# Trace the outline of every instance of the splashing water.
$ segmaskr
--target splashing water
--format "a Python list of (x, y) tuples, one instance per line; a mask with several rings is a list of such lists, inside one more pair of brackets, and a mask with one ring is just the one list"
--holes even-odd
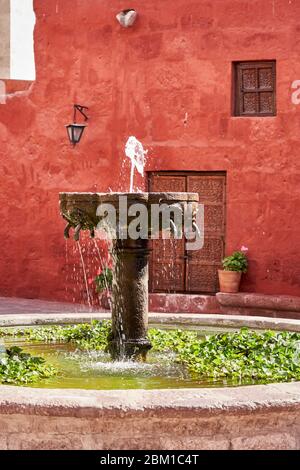
[[(125, 353), (124, 348), (124, 342), (126, 339), (125, 337), (123, 325), (121, 313), (117, 310), (117, 315), (118, 327), (117, 329), (119, 334), (119, 338), (121, 355), (122, 357)], [(95, 238), (94, 241), (95, 248), (99, 258), (101, 267), (104, 273), (104, 271), (105, 265), (102, 258), (99, 247)], [(111, 254), (113, 261), (114, 259), (114, 263), (116, 266), (116, 255), (112, 245)], [(109, 288), (106, 275), (104, 275), (105, 285), (106, 283), (106, 289), (109, 290)], [(115, 286), (115, 290), (118, 291), (118, 295), (122, 297), (122, 292), (119, 291), (118, 286)], [(110, 309), (112, 309), (112, 307), (111, 300), (109, 300)]]
[(87, 277), (86, 269), (83, 257), (82, 249), (80, 243), (80, 241), (77, 241), (79, 253), (80, 253), (80, 257), (83, 271), (85, 284), (87, 296), (88, 304), (91, 310), (92, 306), (92, 303), (90, 294), (89, 289)]
[[(104, 276), (104, 280), (107, 291), (109, 291), (109, 288), (106, 274), (105, 273), (105, 264), (101, 255), (100, 250), (97, 243), (96, 239), (93, 239), (93, 242), (99, 259), (101, 268), (103, 272)], [(110, 305), (110, 300), (109, 303)]]
[(143, 177), (144, 175), (145, 159), (148, 151), (145, 151), (141, 142), (137, 140), (135, 136), (131, 136), (128, 140), (125, 147), (125, 154), (131, 161), (130, 189), (130, 192), (133, 192), (133, 186), (134, 172), (135, 168)]

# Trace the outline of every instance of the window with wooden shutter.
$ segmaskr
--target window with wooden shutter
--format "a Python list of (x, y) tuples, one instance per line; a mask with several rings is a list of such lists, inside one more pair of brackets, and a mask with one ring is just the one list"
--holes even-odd
[(235, 70), (235, 116), (272, 116), (276, 115), (276, 65), (275, 61), (266, 61), (262, 62), (239, 62), (234, 64)]

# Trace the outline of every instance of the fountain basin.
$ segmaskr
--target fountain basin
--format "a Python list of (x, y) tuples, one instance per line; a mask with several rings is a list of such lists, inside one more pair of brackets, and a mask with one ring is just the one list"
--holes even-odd
[[(38, 389), (4, 386), (0, 386), (0, 449), (95, 449), (99, 450), (128, 449), (179, 450), (192, 449), (299, 449), (300, 395), (300, 382), (279, 384), (244, 386), (238, 388), (166, 390), (109, 390), (105, 391), (87, 390)], [(156, 323), (179, 323), (201, 327), (225, 325), (238, 328), (246, 321), (250, 327), (293, 330), (299, 332), (300, 321), (252, 317), (241, 317), (188, 315), (151, 315), (150, 320)], [(16, 325), (40, 323), (46, 321), (33, 315), (9, 315), (0, 319), (1, 326)], [(85, 314), (58, 314), (48, 317), (48, 323), (55, 321), (59, 323), (83, 321)]]
[[(79, 234), (81, 230), (89, 230), (92, 236), (94, 236), (94, 232), (103, 217), (96, 214), (100, 204), (111, 204), (116, 210), (116, 223), (119, 228), (127, 228), (130, 223), (136, 217), (126, 214), (126, 220), (120, 220), (120, 198), (126, 199), (126, 205), (128, 209), (135, 204), (140, 204), (146, 208), (148, 213), (148, 226), (149, 238), (153, 232), (153, 223), (151, 219), (151, 206), (156, 205), (162, 206), (163, 205), (180, 210), (181, 208), (183, 214), (187, 203), (192, 204), (192, 211), (194, 214), (197, 212), (199, 197), (197, 193), (168, 192), (134, 193), (90, 193), (66, 192), (59, 195), (61, 215), (66, 220), (68, 224), (65, 231), (65, 236), (69, 238), (69, 230), (73, 227), (75, 230), (75, 239), (79, 240)], [(174, 214), (170, 214), (171, 220), (174, 221)], [(159, 229), (163, 228), (161, 219)], [(120, 227), (120, 223), (125, 226)]]

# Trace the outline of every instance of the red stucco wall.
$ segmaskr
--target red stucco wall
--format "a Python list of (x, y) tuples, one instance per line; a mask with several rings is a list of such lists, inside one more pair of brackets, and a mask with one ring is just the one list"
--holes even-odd
[[(300, 175), (300, 107), (291, 102), (291, 83), (300, 77), (300, 0), (216, 0), (212, 1), (166, 0), (162, 1), (76, 0), (34, 0), (36, 17), (35, 42), (37, 80), (27, 94), (10, 99), (7, 104), (0, 106), (0, 184), (1, 226), (0, 295), (66, 299), (66, 282), (72, 298), (74, 275), (70, 274), (77, 261), (66, 257), (63, 236), (64, 223), (59, 216), (58, 191), (82, 191), (129, 190), (129, 164), (123, 162), (123, 148), (128, 135), (136, 135), (149, 150), (148, 170), (227, 170), (227, 253), (243, 245), (250, 247), (250, 271), (243, 283), (243, 290), (283, 294), (300, 294), (300, 239), (299, 235)], [(231, 117), (232, 61), (277, 59), (277, 117), (247, 118)], [(89, 126), (80, 145), (74, 149), (70, 148), (64, 127), (71, 119), (73, 102), (89, 106)], [(132, 29), (125, 30), (115, 21), (115, 15), (120, 9), (134, 7), (140, 12), (139, 20)], [(70, 242), (67, 249), (69, 256), (73, 249)], [(83, 278), (79, 272), (78, 286)], [(189, 120), (184, 125), (186, 112)]]

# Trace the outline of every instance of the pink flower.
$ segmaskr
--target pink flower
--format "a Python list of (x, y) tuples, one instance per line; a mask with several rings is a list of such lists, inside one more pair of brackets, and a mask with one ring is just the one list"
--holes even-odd
[(102, 270), (103, 269), (99, 268), (96, 273), (97, 275), (101, 275), (102, 274)]
[(94, 280), (93, 278), (89, 278), (88, 280), (88, 284), (91, 285), (93, 284)]
[(243, 245), (240, 250), (241, 252), (246, 253), (249, 251), (248, 247), (247, 247)]

